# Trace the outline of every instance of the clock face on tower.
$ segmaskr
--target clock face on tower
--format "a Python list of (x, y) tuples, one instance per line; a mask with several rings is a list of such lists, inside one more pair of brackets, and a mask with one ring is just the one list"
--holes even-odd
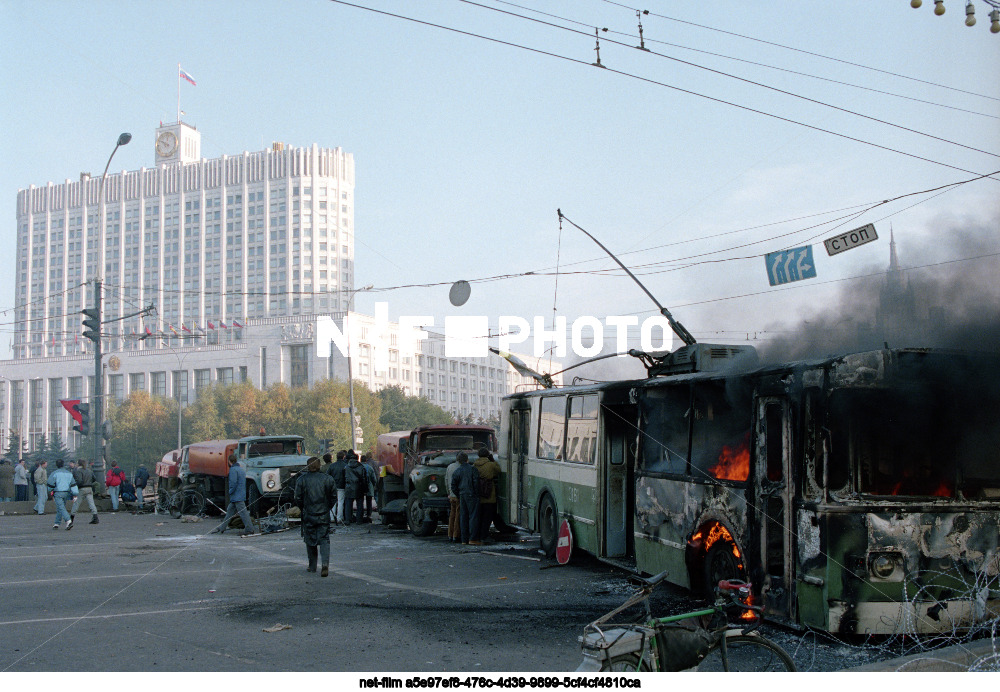
[(173, 132), (167, 131), (161, 133), (157, 138), (155, 148), (157, 153), (162, 157), (168, 157), (174, 154), (177, 149), (178, 141), (176, 136)]

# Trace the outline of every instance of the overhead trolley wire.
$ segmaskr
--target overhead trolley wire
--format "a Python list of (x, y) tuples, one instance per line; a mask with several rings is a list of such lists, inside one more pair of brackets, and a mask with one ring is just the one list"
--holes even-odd
[[(768, 45), (864, 69), (940, 88), (1000, 102), (1000, 98), (941, 84), (854, 62), (758, 38), (684, 20), (650, 11), (649, 15), (668, 20)], [(635, 11), (634, 7), (609, 0), (602, 0), (608, 4)]]
[[(606, 72), (615, 74), (697, 97), (824, 133), (893, 153), (967, 173), (981, 175), (978, 171), (970, 170), (852, 136), (765, 111), (679, 87), (665, 82), (608, 67), (601, 66)], [(488, 36), (398, 14), (340, 0), (329, 0), (330, 2), (439, 29), (546, 56), (589, 67), (594, 65), (584, 60)]]
[[(974, 147), (862, 113), (844, 108), (783, 89), (675, 57), (646, 49), (647, 53), (691, 67), (736, 80), (831, 109), (939, 141), (980, 153), (1000, 158), (999, 154)], [(554, 24), (497, 8), (487, 6), (472, 0), (458, 0), (463, 3), (559, 29), (590, 38), (590, 33), (579, 30)], [(635, 48), (630, 44), (606, 38), (607, 43), (628, 48)]]
[[(967, 109), (951, 105), (923, 99), (840, 80), (760, 62), (734, 56), (652, 38), (646, 35), (644, 41), (654, 43), (755, 66), (840, 85), (933, 106), (993, 119), (1000, 119), (1000, 116)], [(593, 24), (556, 15), (502, 0), (492, 0), (497, 3), (514, 7), (582, 26), (593, 27)], [(633, 36), (629, 33), (609, 29), (608, 33), (624, 36)]]

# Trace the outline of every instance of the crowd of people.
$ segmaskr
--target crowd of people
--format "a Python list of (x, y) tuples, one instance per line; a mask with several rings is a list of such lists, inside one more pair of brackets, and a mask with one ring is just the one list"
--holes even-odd
[[(334, 455), (327, 453), (321, 458), (311, 457), (295, 485), (294, 503), (301, 511), (301, 533), (307, 549), (308, 571), (329, 574), (330, 536), (332, 526), (371, 523), (374, 498), (378, 482), (376, 466), (368, 456), (351, 450), (341, 450)], [(37, 498), (33, 509), (40, 515), (44, 514), (46, 499), (52, 499), (56, 507), (54, 529), (73, 527), (77, 510), (85, 501), (92, 515), (91, 524), (100, 523), (94, 497), (99, 484), (88, 462), (56, 460), (50, 474), (47, 461), (40, 461), (29, 469), (23, 459), (13, 464), (5, 459), (0, 462), (0, 500), (29, 501), (29, 486)], [(502, 532), (509, 529), (497, 514), (497, 482), (501, 469), (489, 450), (482, 447), (471, 462), (466, 452), (460, 452), (447, 468), (445, 481), (450, 505), (448, 528), (448, 541), (475, 546), (485, 543), (493, 524)], [(111, 500), (112, 511), (118, 511), (122, 502), (135, 503), (137, 508), (143, 507), (143, 494), (150, 480), (148, 471), (141, 464), (130, 479), (116, 462), (105, 473), (104, 482)], [(254, 530), (246, 505), (246, 473), (235, 454), (229, 457), (228, 502), (224, 518), (210, 533), (224, 533), (234, 517), (239, 516), (244, 526), (243, 535), (251, 534)]]
[[(332, 525), (371, 522), (372, 500), (376, 490), (378, 478), (374, 463), (365, 455), (358, 456), (353, 450), (342, 450), (334, 457), (328, 453), (322, 457), (310, 457), (305, 471), (298, 479), (295, 486), (294, 503), (301, 511), (301, 534), (306, 547), (309, 573), (319, 571), (324, 578), (329, 574), (330, 537)], [(448, 530), (449, 541), (470, 545), (483, 545), (492, 524), (496, 523), (499, 530), (509, 529), (497, 515), (496, 481), (502, 470), (487, 448), (478, 450), (476, 461), (470, 462), (467, 452), (460, 452), (446, 470), (446, 483), (449, 493), (450, 508)]]
[[(91, 524), (99, 523), (98, 512), (95, 501), (95, 491), (99, 490), (99, 485), (88, 461), (55, 459), (51, 470), (47, 460), (38, 461), (29, 466), (25, 459), (16, 460), (0, 459), (0, 502), (28, 502), (34, 497), (33, 511), (39, 515), (44, 515), (46, 502), (52, 499), (56, 508), (56, 521), (53, 528), (59, 528), (64, 521), (66, 531), (72, 528), (77, 510), (82, 503), (86, 503), (92, 515)], [(119, 511), (121, 502), (134, 503), (138, 511), (144, 506), (144, 492), (149, 482), (149, 471), (141, 464), (131, 478), (114, 462), (106, 472), (104, 480), (112, 505), (112, 511)]]

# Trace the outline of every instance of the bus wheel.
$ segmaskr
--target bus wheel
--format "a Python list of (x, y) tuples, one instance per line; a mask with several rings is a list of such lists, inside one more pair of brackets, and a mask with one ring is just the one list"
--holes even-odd
[(543, 553), (548, 557), (554, 556), (556, 550), (558, 535), (558, 528), (557, 523), (558, 517), (555, 504), (550, 495), (545, 495), (541, 501), (539, 507), (539, 523), (540, 547)]
[(741, 560), (736, 557), (734, 544), (721, 539), (711, 547), (706, 554), (704, 562), (703, 586), (706, 597), (714, 599), (717, 586), (720, 580), (729, 579), (739, 579), (746, 580)]

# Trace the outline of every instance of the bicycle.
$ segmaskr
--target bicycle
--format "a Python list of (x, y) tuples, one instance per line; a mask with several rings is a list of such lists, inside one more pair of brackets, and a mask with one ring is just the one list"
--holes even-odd
[[(630, 671), (634, 672), (695, 670), (707, 672), (740, 671), (764, 672), (769, 671), (796, 671), (792, 659), (781, 647), (756, 631), (762, 621), (762, 608), (749, 603), (752, 585), (739, 580), (723, 580), (719, 582), (716, 601), (711, 607), (674, 616), (652, 617), (648, 598), (654, 588), (665, 579), (667, 571), (647, 579), (640, 579), (642, 587), (622, 605), (586, 626), (580, 640), (584, 658), (576, 671)], [(641, 602), (645, 603), (645, 620), (637, 624), (606, 624), (613, 616)], [(730, 623), (726, 613), (738, 609), (743, 626)]]
[(203, 494), (194, 488), (183, 488), (172, 492), (161, 488), (157, 493), (156, 502), (156, 513), (168, 513), (175, 519), (185, 515), (199, 515), (205, 510), (206, 500)]

